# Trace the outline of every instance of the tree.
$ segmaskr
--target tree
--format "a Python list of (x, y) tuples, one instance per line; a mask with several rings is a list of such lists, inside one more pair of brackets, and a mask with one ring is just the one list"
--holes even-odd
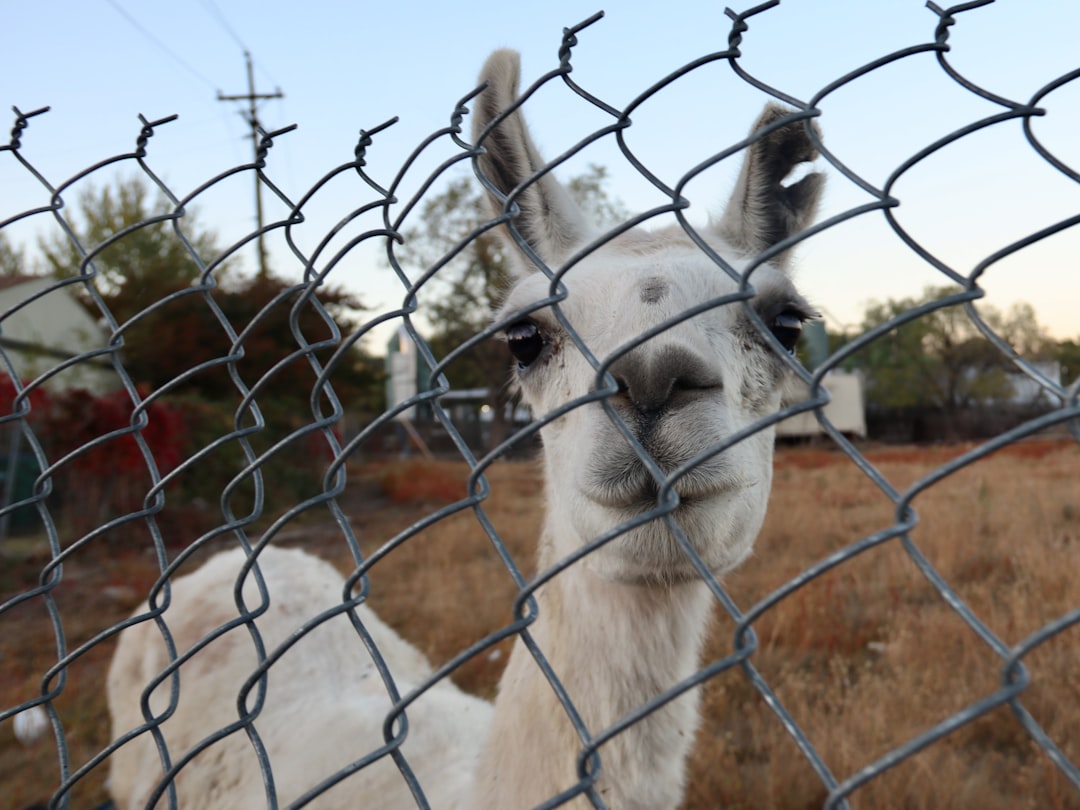
[[(509, 256), (503, 239), (492, 230), (475, 236), (458, 256), (436, 274), (428, 286), (421, 308), (432, 327), (428, 343), (436, 358), (443, 358), (485, 328), (509, 285)], [(483, 191), (470, 176), (453, 180), (442, 193), (429, 198), (419, 211), (419, 224), (404, 231), (404, 243), (399, 256), (400, 263), (426, 269), (442, 259), (448, 251), (490, 218)], [(507, 361), (506, 351), (497, 341), (484, 341), (458, 357), (445, 369), (450, 384), (457, 389), (480, 388), (488, 390), (493, 416), (492, 444), (506, 437), (508, 425), (505, 418), (512, 395), (505, 385)], [(598, 227), (610, 227), (628, 218), (628, 213), (620, 201), (610, 197), (603, 188), (608, 174), (605, 168), (591, 163), (585, 173), (569, 180), (567, 188), (585, 213), (591, 216)]]
[(4, 233), (0, 231), (0, 277), (18, 277), (30, 274), (23, 249), (19, 247), (14, 246)]
[(1061, 340), (1054, 349), (1054, 357), (1061, 365), (1062, 380), (1066, 386), (1080, 378), (1080, 338)]
[[(868, 404), (885, 408), (925, 407), (940, 411), (950, 426), (954, 426), (956, 414), (975, 405), (1008, 399), (1014, 391), (1007, 375), (1014, 370), (1007, 356), (983, 336), (961, 305), (935, 309), (881, 336), (856, 355), (854, 362), (866, 375)], [(1017, 303), (1004, 312), (989, 305), (977, 305), (980, 317), (1019, 353), (1034, 360), (1049, 356), (1053, 345), (1037, 321), (1033, 308), (1027, 303)], [(954, 293), (955, 289), (927, 287), (920, 297), (873, 302), (865, 312), (863, 329), (874, 328), (914, 308)]]
[[(282, 360), (302, 348), (290, 322), (292, 308), (302, 293), (277, 276), (243, 278), (225, 260), (213, 272), (218, 285), (210, 290), (198, 287), (203, 271), (196, 256), (207, 266), (223, 254), (212, 232), (201, 227), (190, 210), (178, 222), (190, 249), (178, 235), (172, 221), (151, 222), (171, 209), (162, 195), (152, 202), (146, 184), (136, 177), (99, 190), (91, 187), (80, 195), (71, 222), (79, 243), (93, 254), (93, 284), (123, 336), (123, 364), (135, 382), (156, 390), (197, 367), (212, 363), (186, 379), (180, 391), (219, 401), (239, 395), (227, 366), (210, 362), (231, 356), (232, 339), (222, 317), (237, 335), (249, 330), (240, 347), (244, 355), (233, 365), (248, 388)], [(305, 356), (299, 356), (276, 371), (260, 403), (277, 403), (288, 409), (306, 408), (316, 376)], [(381, 378), (370, 358), (357, 349), (340, 365), (331, 381), (361, 399), (377, 389), (381, 400)], [(64, 235), (40, 244), (46, 265), (58, 278), (71, 278), (83, 272), (83, 253)], [(324, 284), (317, 292), (317, 299), (345, 334), (356, 326), (355, 315), (364, 310), (360, 301), (342, 288)], [(331, 337), (331, 330), (320, 311), (309, 301), (300, 311), (295, 326), (306, 343), (315, 344)], [(76, 286), (94, 317), (104, 317), (85, 288)], [(335, 349), (332, 345), (314, 353), (325, 362)], [(101, 248), (117, 234), (133, 227), (132, 231)]]
[[(189, 286), (200, 277), (201, 269), (184, 242), (178, 237), (173, 220), (151, 221), (172, 209), (162, 194), (151, 203), (149, 189), (144, 181), (136, 177), (117, 181), (114, 187), (97, 188), (92, 185), (81, 192), (69, 221), (82, 248), (93, 253), (94, 286), (105, 300), (116, 321), (122, 325), (150, 305), (171, 293)], [(83, 253), (65, 234), (41, 242), (40, 247), (47, 269), (59, 278), (73, 277), (82, 273)], [(215, 235), (200, 226), (195, 212), (187, 211), (179, 221), (179, 228), (198, 256), (207, 264), (220, 255)], [(225, 262), (216, 269), (214, 278), (223, 283), (230, 277), (231, 263)], [(107, 241), (126, 229), (142, 225), (102, 249)]]

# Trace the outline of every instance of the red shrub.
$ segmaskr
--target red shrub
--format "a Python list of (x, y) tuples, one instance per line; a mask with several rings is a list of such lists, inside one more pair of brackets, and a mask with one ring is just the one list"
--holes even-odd
[(81, 389), (73, 389), (55, 396), (49, 414), (46, 430), (54, 459), (77, 451), (71, 462), (71, 469), (85, 475), (114, 476), (139, 476), (148, 469), (148, 460), (136, 437), (140, 436), (161, 475), (173, 469), (182, 461), (185, 436), (183, 417), (179, 409), (166, 403), (154, 401), (142, 411), (139, 418), (133, 419), (136, 407), (128, 393), (123, 389), (98, 396)]

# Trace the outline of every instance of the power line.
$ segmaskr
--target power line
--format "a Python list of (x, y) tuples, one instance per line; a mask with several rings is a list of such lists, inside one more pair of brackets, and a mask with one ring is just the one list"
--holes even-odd
[(213, 0), (201, 0), (203, 6), (210, 15), (215, 18), (222, 28), (245, 53), (249, 50), (235, 30), (229, 23), (220, 9)]
[[(249, 49), (237, 31), (230, 23), (214, 0), (200, 0), (205, 10), (231, 39), (238, 45), (243, 52), (250, 53)], [(268, 72), (262, 64), (256, 64), (257, 69), (270, 81), (276, 85), (280, 83), (272, 76)]]
[(104, 0), (132, 26), (158, 48), (193, 75), (205, 84), (216, 89), (217, 85), (202, 74), (144, 26), (115, 0)]

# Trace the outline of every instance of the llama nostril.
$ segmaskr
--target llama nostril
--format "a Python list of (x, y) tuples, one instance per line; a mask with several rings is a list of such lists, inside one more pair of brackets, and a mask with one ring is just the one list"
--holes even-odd
[(658, 414), (672, 404), (672, 400), (684, 394), (715, 389), (720, 386), (719, 374), (698, 354), (685, 347), (668, 345), (650, 352), (647, 347), (642, 347), (618, 359), (611, 368), (611, 372), (619, 387), (619, 394), (627, 398), (636, 410), (643, 414)]
[(718, 375), (709, 373), (689, 373), (678, 377), (673, 381), (672, 388), (672, 394), (679, 392), (684, 392), (718, 390), (722, 387), (722, 383)]
[(604, 392), (604, 397), (608, 399), (629, 399), (631, 396), (629, 383), (625, 377), (612, 374), (610, 380), (614, 381), (615, 390), (611, 391), (611, 383), (606, 378), (592, 390)]

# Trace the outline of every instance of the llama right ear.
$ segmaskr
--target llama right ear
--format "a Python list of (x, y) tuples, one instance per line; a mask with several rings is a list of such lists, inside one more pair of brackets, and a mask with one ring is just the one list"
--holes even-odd
[[(819, 153), (801, 120), (765, 134), (747, 147), (735, 189), (716, 228), (729, 243), (752, 256), (805, 229), (815, 218), (825, 178), (821, 173), (811, 173), (791, 185), (785, 186), (781, 183), (799, 164), (817, 159)], [(795, 111), (770, 103), (765, 108), (754, 125), (752, 134)], [(786, 264), (790, 251), (784, 251), (773, 260), (782, 267)], [(811, 123), (815, 133), (821, 136), (815, 124)]]
[(473, 142), (484, 150), (477, 158), (478, 170), (497, 192), (488, 194), (494, 215), (501, 216), (507, 210), (505, 198), (522, 183), (526, 184), (514, 199), (521, 213), (512, 220), (512, 226), (536, 254), (553, 269), (590, 238), (591, 230), (585, 218), (566, 190), (549, 171), (538, 175), (547, 166), (537, 151), (519, 108), (498, 122), (492, 129), (488, 129), (517, 99), (521, 60), (517, 52), (504, 49), (493, 52), (482, 69), (480, 79), (488, 85), (479, 95), (474, 113)]

